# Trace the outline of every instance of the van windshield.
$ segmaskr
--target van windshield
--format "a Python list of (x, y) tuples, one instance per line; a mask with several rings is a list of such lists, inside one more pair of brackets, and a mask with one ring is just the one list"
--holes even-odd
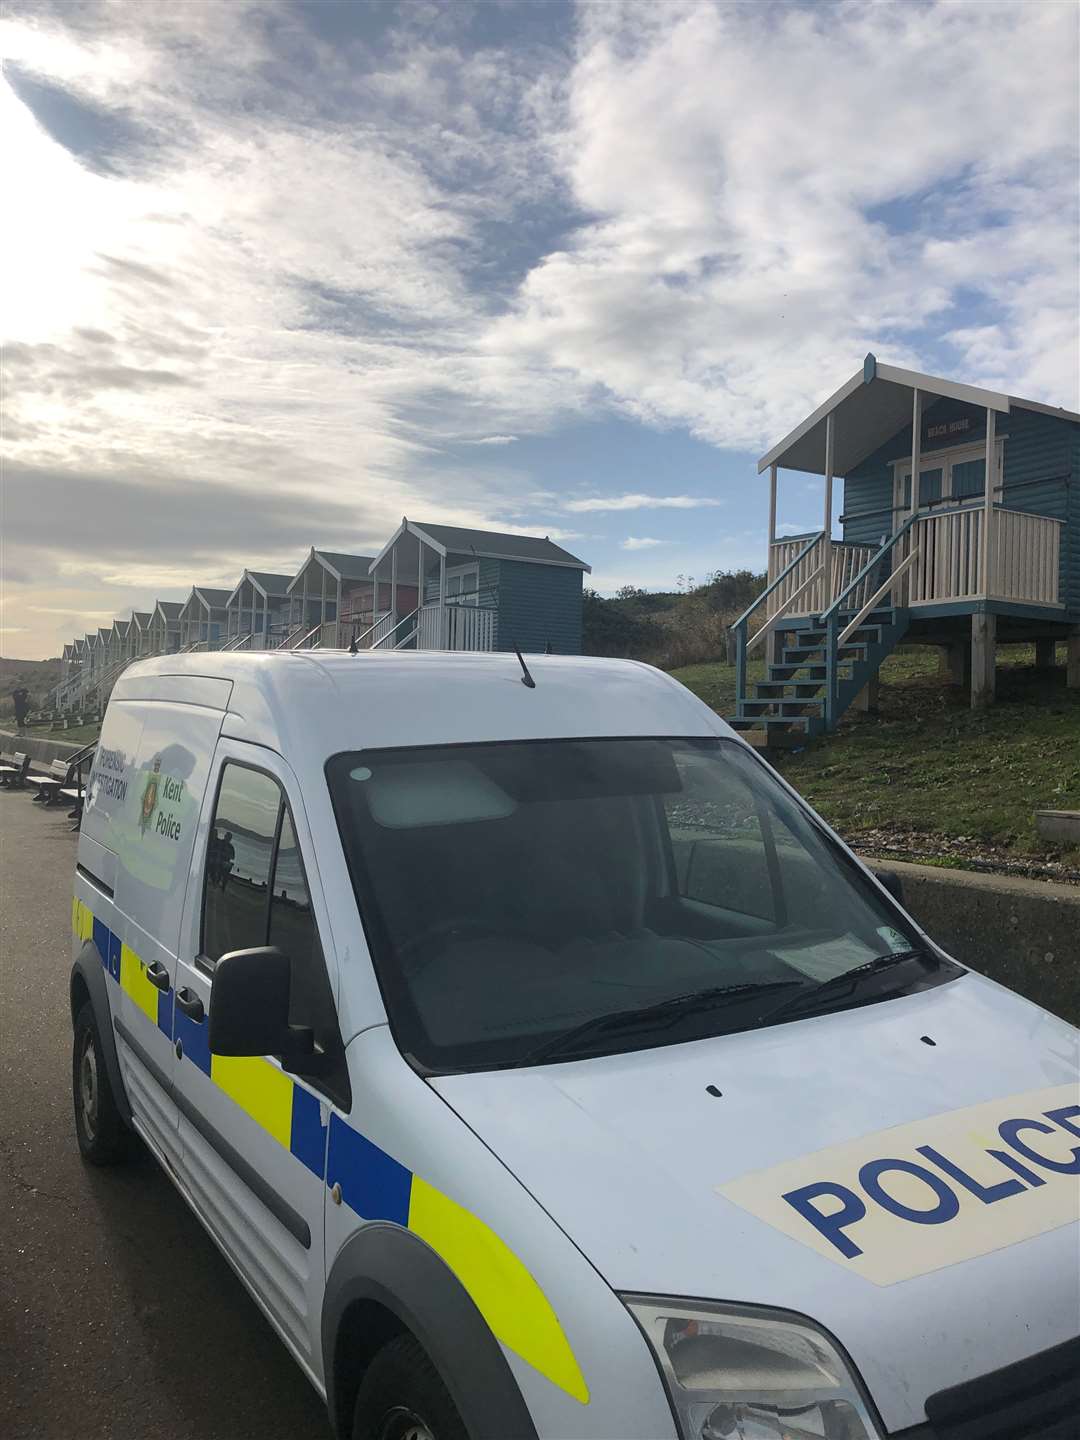
[(932, 952), (929, 965), (891, 966), (891, 958), (927, 952), (924, 940), (754, 756), (731, 740), (658, 738), (539, 741), (361, 752), (334, 756), (326, 770), (360, 910), (396, 1039), (406, 1055), (431, 1071), (495, 1068), (558, 1052), (569, 1032), (582, 1033), (576, 1055), (606, 1053), (697, 1038), (767, 1023), (767, 1011), (848, 971), (890, 958), (889, 995), (937, 982), (956, 971)]

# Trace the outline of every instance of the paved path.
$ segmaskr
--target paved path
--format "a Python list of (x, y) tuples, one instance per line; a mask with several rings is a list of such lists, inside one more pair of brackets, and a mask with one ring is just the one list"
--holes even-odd
[(70, 958), (70, 911), (76, 840), (61, 809), (43, 812), (25, 792), (0, 792), (0, 1435), (10, 1440), (209, 1440), (329, 1440), (325, 1408), (164, 1174), (143, 1154), (127, 1166), (96, 1171), (81, 1162), (73, 1132), (70, 1077), (71, 1031), (67, 993)]

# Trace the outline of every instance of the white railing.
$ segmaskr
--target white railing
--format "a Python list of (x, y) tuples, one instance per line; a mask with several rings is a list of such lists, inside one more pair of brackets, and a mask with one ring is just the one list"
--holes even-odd
[(1060, 604), (1060, 548), (1064, 522), (1054, 518), (1025, 512), (996, 509), (992, 535), (991, 594), (1001, 599), (1055, 606)]
[[(768, 582), (773, 583), (798, 556), (799, 561), (783, 579), (766, 601), (766, 617), (770, 619), (779, 614), (812, 615), (821, 613), (844, 591), (876, 552), (877, 546), (835, 541), (830, 544), (831, 561), (829, 577), (824, 570), (823, 536), (786, 537), (773, 543), (769, 549)], [(868, 593), (867, 581), (860, 584), (849, 598), (853, 608), (859, 608)]]
[[(828, 596), (820, 608), (824, 609), (849, 586), (875, 554), (879, 546), (848, 542), (833, 542), (831, 547), (832, 561), (832, 580)], [(868, 576), (852, 590), (846, 604), (853, 609), (861, 608), (871, 593), (871, 580)]]
[[(1060, 544), (1064, 522), (1054, 518), (995, 507), (991, 539), (990, 585), (984, 584), (982, 543), (985, 509), (980, 505), (921, 514), (893, 551), (892, 570), (905, 569), (884, 603), (903, 607), (990, 597), (996, 599), (1049, 606), (1060, 605)], [(770, 546), (768, 579), (771, 584), (798, 557), (797, 562), (767, 599), (765, 616), (822, 614), (876, 554), (877, 547), (833, 541), (830, 584), (826, 586), (822, 562), (822, 539), (808, 535), (781, 539)], [(885, 576), (877, 573), (860, 582), (845, 598), (845, 611), (861, 610)]]
[(418, 616), (417, 635), (417, 649), (427, 650), (492, 651), (495, 641), (495, 609), (465, 605), (448, 605), (430, 604), (422, 607)]
[[(793, 608), (793, 601), (798, 601), (798, 613), (809, 613), (822, 608), (817, 600), (820, 577), (816, 573), (821, 565), (820, 548), (823, 536), (811, 534), (785, 538), (770, 545), (768, 567), (768, 585), (776, 585), (765, 601), (765, 616), (769, 619), (781, 612), (786, 613)], [(786, 575), (782, 572), (792, 566)], [(798, 557), (798, 564), (791, 565)]]
[(1055, 606), (1060, 603), (1059, 577), (1060, 541), (1063, 522), (1049, 517), (998, 508), (993, 511), (989, 586), (983, 574), (984, 506), (921, 515), (898, 549), (897, 564), (917, 550), (918, 555), (902, 582), (898, 582), (894, 599), (896, 604), (916, 606), (986, 597), (1017, 602)]

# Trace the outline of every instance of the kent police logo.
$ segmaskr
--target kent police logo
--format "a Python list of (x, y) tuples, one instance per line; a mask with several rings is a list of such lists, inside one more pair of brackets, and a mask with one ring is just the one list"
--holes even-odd
[(145, 834), (152, 821), (155, 809), (157, 805), (159, 776), (161, 761), (160, 755), (154, 757), (152, 771), (149, 777), (143, 794), (139, 824), (141, 832)]
[(878, 1285), (888, 1285), (1014, 1244), (1080, 1219), (1080, 1086), (1074, 1083), (995, 1100), (898, 1126), (718, 1186), (718, 1193), (816, 1252)]

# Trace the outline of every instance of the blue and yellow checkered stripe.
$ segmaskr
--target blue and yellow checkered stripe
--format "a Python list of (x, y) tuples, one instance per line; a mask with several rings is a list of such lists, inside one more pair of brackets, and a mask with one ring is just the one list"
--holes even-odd
[(76, 937), (83, 940), (93, 940), (106, 971), (134, 1003), (163, 1034), (171, 1038), (173, 1026), (173, 990), (161, 991), (146, 977), (146, 964), (76, 897), (72, 909), (72, 928)]
[(173, 992), (159, 992), (146, 977), (144, 963), (77, 898), (73, 902), (73, 929), (78, 939), (93, 940), (108, 974), (163, 1033), (181, 1042), (183, 1057), (195, 1065), (257, 1124), (322, 1182), (340, 1187), (343, 1202), (361, 1219), (386, 1221), (405, 1227), (431, 1246), (457, 1276), (497, 1338), (555, 1385), (583, 1404), (590, 1402), (588, 1388), (554, 1309), (525, 1265), (484, 1221), (403, 1165), (331, 1110), (328, 1136), (319, 1100), (280, 1069), (261, 1058), (235, 1058), (209, 1054), (207, 1023), (194, 1021), (173, 1005)]

